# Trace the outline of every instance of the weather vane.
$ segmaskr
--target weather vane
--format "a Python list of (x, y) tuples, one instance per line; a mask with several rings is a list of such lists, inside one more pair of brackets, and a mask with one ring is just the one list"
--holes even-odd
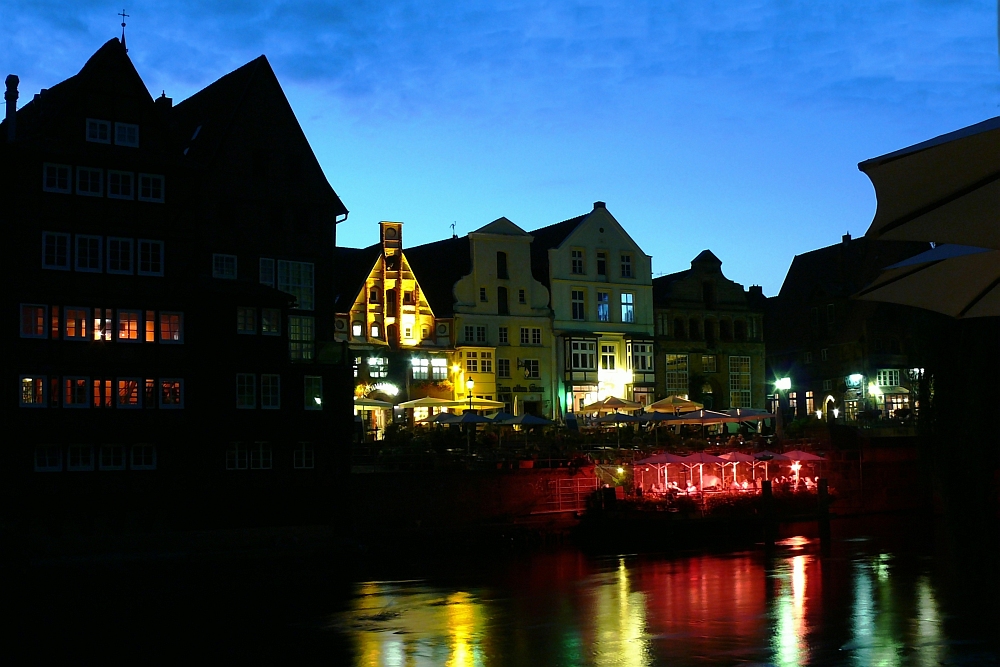
[[(123, 11), (116, 15), (122, 16), (122, 21), (121, 25), (122, 29), (122, 35), (121, 42), (124, 48), (126, 43), (125, 36), (125, 30), (126, 24), (125, 19), (131, 15), (125, 14), (125, 10), (123, 7)], [(127, 48), (125, 48), (127, 54)]]

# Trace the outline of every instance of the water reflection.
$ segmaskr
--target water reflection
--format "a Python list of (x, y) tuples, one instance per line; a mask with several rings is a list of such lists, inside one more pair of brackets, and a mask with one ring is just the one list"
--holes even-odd
[(482, 576), (476, 587), (437, 585), (424, 581), (359, 583), (349, 611), (334, 619), (334, 627), (347, 634), (354, 644), (356, 664), (369, 666), (474, 665), (608, 665), (631, 667), (658, 665), (768, 663), (784, 667), (823, 664), (885, 665), (935, 665), (950, 659), (946, 634), (934, 584), (925, 571), (897, 572), (893, 555), (885, 552), (821, 558), (816, 542), (799, 536), (778, 544), (775, 556), (756, 552), (676, 558), (621, 558), (591, 561), (576, 553), (537, 556), (506, 571)]

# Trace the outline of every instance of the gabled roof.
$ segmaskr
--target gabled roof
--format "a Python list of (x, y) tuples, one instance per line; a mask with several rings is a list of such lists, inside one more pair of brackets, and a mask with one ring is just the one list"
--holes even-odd
[(334, 312), (349, 312), (360, 292), (364, 288), (372, 269), (383, 252), (380, 243), (364, 248), (354, 248), (338, 247), (334, 249), (334, 263), (335, 287)]
[(413, 273), (436, 317), (451, 317), (454, 313), (455, 298), (453, 288), (461, 278), (471, 273), (471, 255), (468, 236), (463, 236), (411, 247), (403, 251)]
[(548, 249), (559, 247), (583, 222), (592, 212), (528, 232), (533, 238), (531, 250), (531, 267), (533, 276), (545, 286), (549, 286)]
[(505, 217), (501, 217), (476, 230), (471, 233), (478, 234), (489, 234), (513, 236), (531, 236), (517, 225)]
[(721, 267), (722, 261), (715, 255), (709, 249), (704, 250), (692, 260), (692, 265), (697, 264), (713, 264)]

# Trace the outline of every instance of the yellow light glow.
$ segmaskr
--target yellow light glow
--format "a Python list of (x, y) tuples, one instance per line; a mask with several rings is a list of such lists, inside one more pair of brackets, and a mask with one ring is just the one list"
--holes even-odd
[(620, 467), (617, 468), (617, 473), (620, 474), (624, 473), (624, 468)]

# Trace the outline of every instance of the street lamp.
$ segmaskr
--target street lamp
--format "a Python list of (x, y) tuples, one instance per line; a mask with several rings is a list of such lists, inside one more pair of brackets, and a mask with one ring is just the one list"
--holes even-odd
[(474, 381), (471, 377), (466, 381), (467, 393), (469, 400), (469, 410), (472, 411), (472, 400), (473, 398), (472, 393), (474, 385)]
[(777, 438), (780, 443), (784, 439), (784, 402), (785, 394), (791, 387), (791, 379), (788, 377), (777, 378), (774, 385), (778, 393), (775, 430)]

